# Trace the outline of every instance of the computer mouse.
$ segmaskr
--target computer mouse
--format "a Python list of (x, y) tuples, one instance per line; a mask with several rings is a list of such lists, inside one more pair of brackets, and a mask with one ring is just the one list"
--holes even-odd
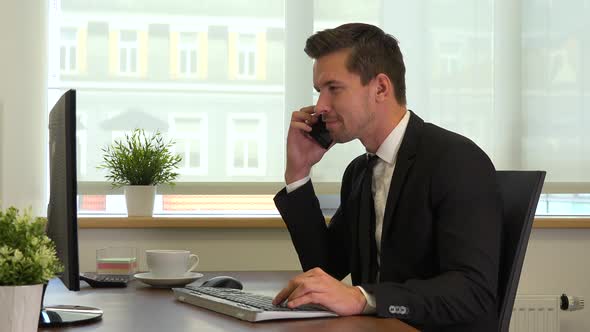
[(206, 287), (228, 288), (237, 289), (241, 290), (243, 287), (242, 283), (238, 280), (232, 277), (228, 276), (216, 276), (218, 277), (213, 277), (207, 280), (201, 284), (201, 286)]

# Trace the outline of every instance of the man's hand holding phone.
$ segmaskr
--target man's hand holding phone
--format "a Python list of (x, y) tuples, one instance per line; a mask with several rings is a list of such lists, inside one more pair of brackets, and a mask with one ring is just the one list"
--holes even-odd
[[(286, 184), (292, 183), (309, 175), (312, 166), (319, 162), (329, 147), (333, 145), (324, 124), (322, 131), (320, 122), (323, 121), (319, 115), (314, 114), (314, 106), (308, 106), (292, 113), (291, 121), (287, 139), (287, 165), (285, 175)], [(312, 137), (313, 126), (317, 127)], [(321, 143), (314, 137), (319, 137)]]

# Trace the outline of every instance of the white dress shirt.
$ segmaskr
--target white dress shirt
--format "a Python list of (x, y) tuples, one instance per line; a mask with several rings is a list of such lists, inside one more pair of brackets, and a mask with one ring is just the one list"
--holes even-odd
[[(410, 118), (410, 112), (406, 110), (406, 113), (399, 123), (390, 133), (380, 146), (375, 154), (379, 157), (373, 170), (372, 186), (371, 186), (374, 203), (376, 221), (375, 228), (375, 239), (377, 250), (377, 258), (378, 266), (380, 266), (381, 241), (384, 215), (386, 205), (392, 176), (395, 168), (396, 158)], [(374, 313), (376, 308), (375, 299), (373, 295), (368, 293), (361, 287), (357, 286), (365, 296), (367, 300), (367, 304), (364, 309), (363, 313), (366, 314)], [(297, 189), (302, 186), (310, 180), (309, 175), (286, 186), (286, 192), (289, 193)]]

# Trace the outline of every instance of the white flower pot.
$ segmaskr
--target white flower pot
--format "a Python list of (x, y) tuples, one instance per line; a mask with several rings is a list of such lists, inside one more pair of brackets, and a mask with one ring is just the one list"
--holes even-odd
[(19, 286), (0, 286), (0, 330), (4, 332), (32, 332), (38, 330), (38, 324), (41, 306), (41, 302), (43, 289), (43, 284)]
[(126, 201), (128, 216), (132, 217), (137, 216), (152, 216), (155, 198), (156, 190), (156, 186), (146, 185), (148, 186), (125, 186), (124, 190)]

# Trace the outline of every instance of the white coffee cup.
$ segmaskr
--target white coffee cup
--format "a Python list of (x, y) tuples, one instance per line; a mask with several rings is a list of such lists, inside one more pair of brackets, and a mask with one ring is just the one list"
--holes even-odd
[[(193, 254), (186, 250), (146, 250), (146, 255), (147, 265), (153, 277), (158, 278), (170, 278), (186, 276), (186, 275), (197, 267), (199, 263), (199, 258), (197, 255)], [(188, 268), (190, 260), (194, 260), (194, 263)]]

